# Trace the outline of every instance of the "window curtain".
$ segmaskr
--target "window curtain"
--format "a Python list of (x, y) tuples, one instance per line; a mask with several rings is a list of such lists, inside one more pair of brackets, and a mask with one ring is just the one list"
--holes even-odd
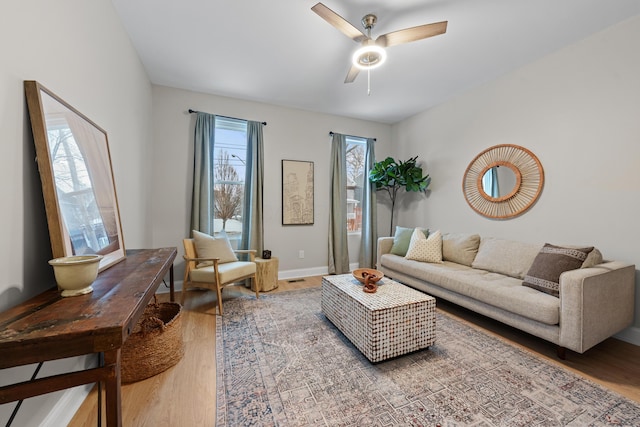
[(349, 272), (349, 261), (347, 235), (346, 175), (346, 139), (345, 135), (333, 133), (330, 164), (330, 202), (329, 225), (329, 274), (341, 274)]
[(196, 118), (194, 140), (194, 160), (192, 206), (191, 219), (191, 230), (197, 230), (212, 235), (214, 231), (214, 157), (215, 123), (215, 115), (206, 113), (198, 112)]
[(496, 198), (500, 197), (498, 175), (498, 167), (494, 166), (487, 171), (489, 172), (485, 174), (482, 179), (483, 183), (483, 187), (484, 191), (492, 197)]
[(264, 245), (263, 204), (263, 186), (264, 172), (263, 165), (264, 161), (263, 146), (263, 123), (254, 121), (247, 121), (247, 144), (245, 186), (243, 220), (243, 229), (241, 245), (242, 249), (255, 249), (257, 252), (257, 256), (262, 256)]
[(373, 168), (375, 161), (374, 139), (368, 138), (366, 142), (364, 166), (363, 188), (362, 199), (362, 216), (361, 235), (359, 265), (362, 268), (374, 268), (376, 260), (377, 236), (377, 206), (376, 191), (375, 184), (369, 181), (369, 173)]

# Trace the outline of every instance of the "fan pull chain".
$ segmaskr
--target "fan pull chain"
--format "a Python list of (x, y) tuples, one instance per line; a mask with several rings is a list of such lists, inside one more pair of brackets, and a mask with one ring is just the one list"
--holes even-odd
[(370, 76), (370, 69), (367, 69), (367, 77), (368, 81), (367, 85), (367, 94), (369, 97), (371, 93)]

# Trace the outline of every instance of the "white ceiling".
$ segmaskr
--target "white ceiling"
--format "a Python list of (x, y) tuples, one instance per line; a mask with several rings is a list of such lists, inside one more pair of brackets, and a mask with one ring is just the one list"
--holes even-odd
[(381, 68), (371, 71), (371, 94), (367, 96), (367, 73), (362, 71), (354, 83), (343, 84), (352, 52), (359, 46), (310, 10), (317, 0), (112, 0), (115, 7), (151, 79), (154, 84), (387, 123), (394, 123), (440, 103), (458, 94), (640, 13), (640, 0), (322, 0), (325, 5), (362, 30), (360, 20), (366, 13), (375, 13), (379, 18), (372, 37), (408, 27), (445, 20), (449, 22), (446, 34), (389, 48), (387, 61)]

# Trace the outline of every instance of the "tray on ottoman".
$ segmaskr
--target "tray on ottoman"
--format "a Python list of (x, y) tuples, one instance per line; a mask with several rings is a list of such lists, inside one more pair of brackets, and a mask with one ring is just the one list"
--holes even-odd
[(326, 317), (373, 363), (428, 347), (435, 342), (435, 298), (387, 278), (381, 280), (376, 293), (364, 293), (362, 284), (350, 274), (323, 277), (321, 307)]

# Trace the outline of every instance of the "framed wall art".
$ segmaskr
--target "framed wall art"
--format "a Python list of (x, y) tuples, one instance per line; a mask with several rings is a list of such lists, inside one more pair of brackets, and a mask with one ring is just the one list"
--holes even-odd
[(75, 255), (98, 254), (103, 256), (99, 267), (101, 271), (125, 258), (125, 250), (114, 180), (106, 132), (85, 116), (36, 81), (25, 81), (24, 85), (42, 186), (53, 257), (57, 258)]
[(314, 163), (310, 161), (282, 160), (282, 225), (312, 225), (314, 222)]

